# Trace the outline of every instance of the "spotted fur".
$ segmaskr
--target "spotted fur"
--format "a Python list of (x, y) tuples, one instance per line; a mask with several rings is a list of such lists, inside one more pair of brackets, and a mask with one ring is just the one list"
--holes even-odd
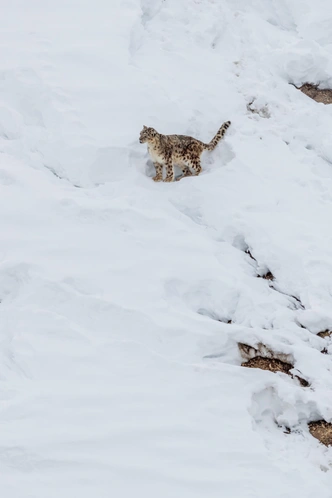
[[(204, 150), (213, 151), (229, 127), (231, 122), (227, 120), (220, 128), (215, 136), (208, 145), (192, 137), (180, 135), (163, 135), (159, 133), (153, 128), (144, 126), (140, 134), (140, 143), (147, 143), (149, 153), (154, 163), (156, 174), (153, 178), (154, 181), (162, 181), (169, 182), (174, 181), (175, 174), (174, 171), (174, 165), (179, 166), (183, 173), (182, 177), (193, 175), (192, 169), (197, 176), (201, 171), (200, 156)], [(166, 176), (163, 181), (163, 166), (166, 166)]]

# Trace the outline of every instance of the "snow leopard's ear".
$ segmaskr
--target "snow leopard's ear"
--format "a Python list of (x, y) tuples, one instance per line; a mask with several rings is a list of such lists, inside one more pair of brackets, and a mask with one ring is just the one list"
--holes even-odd
[(143, 125), (143, 129), (147, 129), (147, 126)]

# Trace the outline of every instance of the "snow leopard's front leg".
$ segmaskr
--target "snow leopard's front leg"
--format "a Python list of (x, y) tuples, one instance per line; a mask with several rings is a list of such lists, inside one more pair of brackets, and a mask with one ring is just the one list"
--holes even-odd
[(174, 165), (173, 164), (171, 156), (166, 159), (166, 176), (164, 180), (164, 182), (173, 182), (175, 177)]
[(156, 174), (152, 179), (156, 182), (162, 181), (163, 180), (162, 175), (163, 168), (162, 164), (158, 163), (154, 163), (155, 171), (156, 169)]

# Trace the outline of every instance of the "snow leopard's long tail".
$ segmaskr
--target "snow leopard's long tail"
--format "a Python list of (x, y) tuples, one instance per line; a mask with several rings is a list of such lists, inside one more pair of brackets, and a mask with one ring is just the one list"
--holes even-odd
[(223, 137), (225, 134), (225, 133), (231, 124), (231, 123), (232, 122), (228, 121), (222, 124), (222, 125), (215, 136), (211, 141), (209, 144), (205, 144), (205, 149), (211, 151), (213, 151), (219, 142)]

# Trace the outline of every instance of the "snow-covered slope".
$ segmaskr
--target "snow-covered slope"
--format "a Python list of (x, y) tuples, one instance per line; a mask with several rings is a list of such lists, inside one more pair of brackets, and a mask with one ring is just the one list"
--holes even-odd
[[(0, 179), (1, 234), (0, 257), (0, 488), (5, 498), (176, 497), (331, 498), (332, 452), (310, 436), (307, 423), (321, 418), (332, 420), (332, 366), (329, 342), (315, 334), (332, 326), (332, 107), (315, 103), (291, 85), (309, 81), (332, 85), (332, 9), (330, 0), (114, 0), (28, 0), (6, 0), (2, 7), (0, 75)], [(233, 125), (216, 151), (203, 157), (203, 174), (171, 184), (155, 183), (145, 147), (137, 142), (143, 123), (161, 132), (188, 134), (209, 142), (223, 121), (230, 119)], [(285, 375), (242, 368), (238, 341), (256, 347), (259, 342), (290, 360), (311, 386), (307, 389)], [(274, 276), (273, 289), (261, 276), (269, 270)], [(289, 435), (281, 427), (293, 429)]]

